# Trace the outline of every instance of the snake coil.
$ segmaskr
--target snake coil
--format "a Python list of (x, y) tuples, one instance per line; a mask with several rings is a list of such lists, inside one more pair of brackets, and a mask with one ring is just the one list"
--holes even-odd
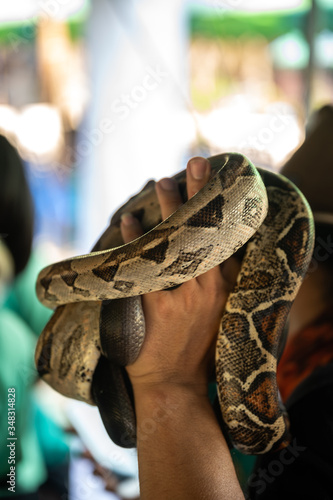
[[(209, 158), (214, 175), (205, 187), (163, 222), (152, 182), (115, 213), (109, 226), (90, 254), (65, 260), (42, 269), (37, 281), (37, 294), (43, 304), (56, 310), (41, 335), (36, 350), (36, 365), (43, 379), (62, 394), (98, 406), (106, 429), (115, 443), (125, 447), (136, 446), (135, 414), (131, 389), (124, 367), (136, 359), (144, 342), (145, 324), (140, 295), (178, 285), (203, 273), (224, 261), (243, 246), (245, 251), (236, 286), (229, 296), (219, 329), (216, 352), (216, 381), (223, 420), (233, 444), (244, 453), (259, 454), (286, 445), (288, 440), (287, 421), (277, 393), (276, 370), (279, 344), (289, 310), (300, 286), (312, 254), (313, 244), (313, 225), (311, 212), (304, 197), (291, 182), (282, 176), (254, 167), (249, 160), (240, 154), (228, 153)], [(120, 231), (120, 216), (129, 211), (141, 220), (145, 235), (123, 246)], [(185, 172), (175, 176), (185, 200)]]

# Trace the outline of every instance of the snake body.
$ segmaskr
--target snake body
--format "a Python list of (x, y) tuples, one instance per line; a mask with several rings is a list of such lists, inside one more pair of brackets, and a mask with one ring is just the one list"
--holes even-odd
[[(109, 435), (116, 443), (126, 447), (135, 445), (135, 415), (130, 385), (123, 367), (136, 359), (144, 342), (145, 324), (140, 295), (178, 285), (201, 274), (222, 262), (246, 245), (241, 269), (236, 286), (229, 297), (219, 330), (216, 351), (216, 379), (222, 416), (233, 444), (245, 453), (263, 453), (287, 443), (287, 422), (278, 397), (276, 370), (279, 343), (288, 312), (301, 283), (311, 257), (313, 242), (313, 227), (310, 209), (301, 193), (285, 178), (256, 168), (240, 154), (223, 154), (209, 159), (215, 174), (206, 186), (162, 223), (153, 183), (149, 184), (118, 211), (91, 253), (54, 264), (41, 271), (37, 281), (37, 294), (43, 304), (57, 308), (41, 335), (36, 350), (36, 364), (40, 374), (50, 385), (63, 394), (98, 406)], [(129, 244), (122, 245), (120, 230), (120, 216), (129, 211), (141, 220), (145, 234)], [(183, 172), (175, 176), (181, 191), (185, 193), (185, 176)]]

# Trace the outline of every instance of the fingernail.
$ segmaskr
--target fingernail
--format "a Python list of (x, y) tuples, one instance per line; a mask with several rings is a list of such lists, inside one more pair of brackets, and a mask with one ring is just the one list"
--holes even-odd
[(195, 180), (200, 180), (204, 178), (207, 172), (208, 166), (208, 162), (206, 159), (200, 158), (195, 158), (191, 160), (190, 160), (189, 164), (190, 172), (192, 176)]
[(175, 187), (175, 183), (172, 179), (166, 178), (162, 178), (158, 183), (160, 187), (164, 190), (169, 191), (174, 191), (176, 186)]
[(133, 214), (127, 213), (123, 213), (121, 216), (121, 222), (126, 226), (130, 226), (134, 224), (135, 222), (135, 218), (131, 215)]

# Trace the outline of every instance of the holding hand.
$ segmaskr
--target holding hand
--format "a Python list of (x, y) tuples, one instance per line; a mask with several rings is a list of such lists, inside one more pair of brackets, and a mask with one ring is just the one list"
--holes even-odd
[[(189, 384), (204, 392), (214, 363), (215, 341), (222, 313), (235, 276), (235, 272), (227, 279), (230, 274), (232, 261), (228, 266), (217, 266), (204, 274), (183, 284), (176, 289), (151, 293), (143, 296), (143, 305), (146, 321), (146, 338), (138, 360), (127, 369), (133, 385), (163, 383)], [(163, 219), (171, 215), (183, 203), (176, 182), (170, 179), (163, 179), (156, 184), (156, 190), (161, 209)], [(187, 190), (189, 199), (208, 182), (211, 174), (211, 168), (207, 159), (195, 158), (189, 161), (187, 169)], [(126, 243), (142, 234), (140, 223), (130, 215), (124, 215), (120, 229)]]

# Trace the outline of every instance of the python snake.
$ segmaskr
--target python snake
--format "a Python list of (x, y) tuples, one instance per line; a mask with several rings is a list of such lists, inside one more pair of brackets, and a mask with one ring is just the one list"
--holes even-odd
[[(98, 406), (105, 426), (112, 440), (123, 447), (133, 447), (136, 442), (135, 413), (131, 387), (124, 367), (136, 359), (144, 342), (145, 324), (140, 295), (178, 285), (203, 273), (222, 262), (239, 250), (244, 248), (241, 268), (234, 290), (230, 293), (219, 329), (216, 348), (216, 383), (223, 421), (233, 445), (245, 453), (256, 454), (279, 448), (289, 443), (287, 419), (280, 401), (276, 380), (276, 371), (279, 345), (288, 313), (307, 269), (313, 250), (313, 224), (311, 212), (304, 197), (291, 182), (282, 176), (254, 167), (246, 157), (235, 153), (227, 153), (209, 158), (214, 174), (206, 186), (162, 223), (153, 181), (115, 213), (108, 228), (90, 253), (51, 265), (41, 271), (37, 281), (37, 295), (43, 304), (56, 309), (41, 335), (36, 350), (36, 365), (43, 379), (62, 394)], [(139, 218), (146, 234), (123, 246), (120, 230), (120, 214), (129, 212)], [(185, 202), (185, 172), (180, 172), (175, 177)]]

